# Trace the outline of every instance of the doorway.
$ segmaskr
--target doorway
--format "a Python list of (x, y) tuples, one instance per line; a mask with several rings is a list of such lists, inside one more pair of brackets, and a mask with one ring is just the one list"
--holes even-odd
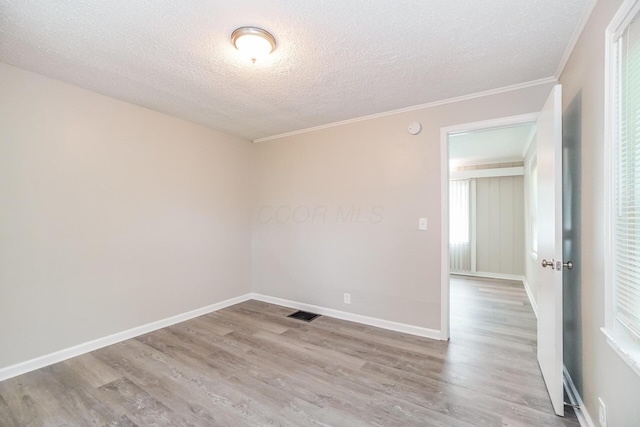
[(495, 340), (495, 345), (506, 348), (514, 343), (535, 353), (537, 341), (536, 332), (536, 316), (529, 303), (535, 304), (525, 276), (531, 269), (529, 259), (534, 248), (532, 235), (535, 230), (535, 185), (531, 184), (536, 164), (536, 122), (523, 123), (448, 133), (449, 192), (449, 256), (450, 328), (451, 338), (465, 340), (473, 336), (485, 336)]
[[(533, 306), (537, 305), (537, 328), (535, 344), (538, 364), (555, 414), (564, 415), (563, 377), (563, 292), (565, 277), (570, 276), (574, 265), (570, 260), (566, 260), (563, 253), (564, 239), (571, 238), (562, 227), (566, 221), (564, 201), (575, 199), (564, 194), (565, 190), (571, 191), (563, 175), (572, 174), (569, 162), (564, 164), (562, 124), (562, 85), (554, 85), (540, 113), (449, 127), (441, 129), (441, 224), (441, 258), (442, 286), (441, 321), (443, 339), (450, 338), (450, 236), (449, 176), (450, 172), (449, 158), (451, 137), (475, 130), (511, 126), (536, 121), (536, 159), (528, 166), (536, 187), (533, 191), (537, 205), (533, 215), (527, 215), (532, 226), (533, 242), (538, 243), (532, 250), (533, 260), (539, 262), (535, 271), (536, 278), (528, 283), (535, 284), (535, 295), (528, 293)], [(528, 280), (523, 280), (525, 286)], [(572, 205), (571, 210), (577, 207)]]
[(525, 193), (525, 159), (535, 135), (535, 122), (516, 125), (449, 134), (449, 234), (450, 272), (455, 275), (514, 280), (522, 280), (525, 273)]
[[(443, 339), (450, 339), (450, 273), (470, 277), (516, 280), (524, 279), (527, 228), (524, 195), (525, 157), (534, 138), (537, 114), (522, 115), (443, 128), (441, 134), (442, 196), (442, 262), (441, 266), (442, 310), (441, 322)], [(502, 199), (503, 205), (510, 205), (500, 219), (500, 203)], [(500, 246), (500, 231), (505, 242)], [(452, 224), (456, 233), (450, 234)], [(513, 138), (520, 139), (518, 143), (513, 142)], [(514, 212), (515, 205), (521, 212)], [(499, 188), (502, 180), (502, 196)], [(451, 209), (457, 210), (452, 217)], [(455, 198), (450, 198), (450, 192)]]
[[(559, 414), (540, 365), (538, 351), (540, 342), (534, 292), (527, 283), (526, 276), (541, 269), (536, 247), (538, 222), (537, 155), (537, 135), (539, 123), (537, 113), (446, 128), (442, 130), (442, 191), (443, 197), (442, 210), (443, 332), (449, 340), (448, 356), (454, 359), (459, 358), (470, 364), (478, 364), (478, 368), (503, 390), (511, 390), (516, 399), (538, 402), (542, 411), (549, 414)], [(511, 206), (497, 218), (486, 220), (486, 212), (481, 213), (485, 187), (492, 187), (493, 197)], [(511, 135), (508, 139), (513, 139), (519, 132), (527, 134), (518, 149), (507, 155), (507, 147), (494, 147), (499, 153), (492, 153), (488, 142), (498, 140), (501, 133)], [(480, 149), (463, 155), (451, 140), (457, 140), (462, 145), (476, 143)], [(571, 409), (563, 411), (567, 424), (579, 425), (575, 412)], [(519, 249), (513, 237), (517, 232), (514, 216), (522, 219), (519, 229), (521, 242)], [(501, 248), (500, 232), (506, 235), (507, 244)], [(465, 162), (463, 158), (474, 157), (472, 162)], [(488, 247), (482, 240), (491, 237)], [(469, 354), (474, 354), (475, 360), (468, 359)], [(512, 209), (518, 203), (521, 210)], [(494, 208), (500, 209), (499, 202)]]

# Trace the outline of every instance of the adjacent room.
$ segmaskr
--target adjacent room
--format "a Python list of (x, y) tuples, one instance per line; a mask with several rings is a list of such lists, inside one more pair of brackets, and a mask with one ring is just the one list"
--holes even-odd
[[(516, 374), (520, 380), (540, 381), (539, 370), (536, 358), (536, 315), (531, 303), (535, 301), (525, 275), (527, 258), (534, 256), (534, 250), (526, 244), (533, 240), (535, 216), (524, 207), (536, 199), (531, 197), (535, 192), (525, 191), (525, 155), (535, 143), (536, 123), (523, 123), (495, 128), (485, 128), (448, 134), (449, 193), (449, 280), (451, 328), (451, 344), (468, 341), (477, 347), (479, 342), (490, 339), (491, 345), (482, 352), (487, 359), (500, 360), (503, 352), (517, 352), (519, 368), (525, 368)], [(535, 388), (541, 391), (545, 387), (540, 384)]]
[(636, 232), (640, 171), (640, 86), (634, 84), (640, 69), (639, 0), (350, 1), (346, 2), (167, 0), (117, 2), (0, 0), (0, 426), (175, 426), (251, 425), (324, 426), (637, 426), (640, 415), (640, 237)]
[(450, 205), (449, 214), (450, 240), (450, 270), (451, 274), (503, 279), (522, 279), (525, 273), (525, 218), (524, 162), (526, 153), (535, 137), (535, 122), (518, 125), (456, 133), (449, 136), (449, 147)]

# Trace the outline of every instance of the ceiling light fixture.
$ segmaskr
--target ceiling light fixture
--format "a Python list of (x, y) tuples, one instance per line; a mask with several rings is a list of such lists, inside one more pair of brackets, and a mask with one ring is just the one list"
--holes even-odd
[(258, 58), (259, 59), (265, 57), (275, 50), (276, 46), (276, 40), (270, 33), (265, 30), (255, 27), (242, 27), (237, 29), (232, 33), (231, 38), (232, 42), (234, 45), (242, 55), (250, 59), (254, 64)]

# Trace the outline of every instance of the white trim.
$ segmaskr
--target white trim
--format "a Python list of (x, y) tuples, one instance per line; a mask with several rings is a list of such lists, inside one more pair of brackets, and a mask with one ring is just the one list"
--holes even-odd
[(0, 369), (0, 381), (1, 381), (63, 361), (129, 339), (163, 328), (243, 302), (251, 299), (251, 294), (243, 295), (197, 309), (120, 332), (71, 347)]
[(576, 388), (570, 375), (565, 366), (563, 369), (563, 379), (564, 387), (570, 402), (574, 407), (577, 419), (582, 427), (595, 427), (595, 426), (585, 406), (579, 393)]
[(342, 311), (315, 305), (254, 293), (250, 298), (260, 301), (301, 310), (310, 311), (319, 314), (381, 328), (423, 337), (439, 340), (443, 339), (440, 331), (386, 320)]
[(597, 0), (591, 0), (584, 10), (568, 44), (566, 48), (554, 75), (555, 79), (559, 80), (561, 75), (564, 70), (577, 43), (595, 7)]
[[(612, 296), (614, 291), (612, 287), (612, 240), (609, 236), (612, 225), (612, 219), (611, 212), (613, 199), (611, 194), (613, 189), (612, 169), (611, 164), (612, 158), (612, 131), (611, 90), (612, 85), (611, 66), (611, 47), (613, 34), (617, 29), (622, 20), (621, 14), (622, 6), (616, 14), (605, 31), (604, 98), (604, 154), (603, 158), (604, 164), (604, 221), (605, 231), (604, 254), (604, 268), (605, 278), (604, 282), (605, 324), (607, 327), (614, 324), (614, 316), (612, 307), (614, 303)], [(628, 4), (628, 1), (623, 4)]]
[(444, 340), (449, 340), (450, 302), (450, 289), (449, 278), (450, 274), (449, 253), (449, 205), (449, 181), (450, 177), (448, 147), (448, 138), (450, 134), (474, 130), (484, 129), (509, 126), (526, 123), (537, 122), (538, 112), (521, 115), (512, 116), (445, 127), (442, 127), (440, 133), (440, 173), (441, 192), (440, 196), (441, 204), (441, 262), (440, 266), (441, 276), (440, 280), (441, 292), (441, 334)]
[(495, 279), (504, 280), (521, 281), (525, 278), (521, 275), (518, 275), (502, 273), (484, 272), (477, 272), (473, 273), (469, 272), (455, 272), (450, 275), (464, 276)]
[[(640, 5), (637, 0), (626, 0), (620, 7), (607, 28), (606, 36), (610, 36), (607, 41), (609, 45), (613, 43), (620, 37), (624, 31), (634, 20), (640, 12)], [(608, 61), (609, 65), (610, 61)]]
[(448, 340), (450, 337), (450, 316), (449, 312), (450, 296), (450, 259), (449, 236), (449, 195), (450, 187), (449, 182), (450, 178), (449, 161), (449, 153), (448, 138), (449, 134), (445, 128), (441, 128), (441, 145), (440, 149), (441, 155), (440, 163), (441, 171), (441, 192), (440, 196), (441, 204), (441, 263), (440, 267), (441, 275), (441, 281), (440, 285), (441, 289), (441, 322), (440, 327), (443, 339)]
[(529, 113), (520, 115), (503, 117), (495, 119), (486, 120), (466, 123), (444, 127), (441, 129), (446, 131), (447, 134), (459, 134), (479, 130), (492, 129), (512, 126), (536, 122), (540, 113), (538, 112)]
[(298, 130), (270, 136), (258, 138), (253, 140), (254, 144), (270, 140), (278, 139), (328, 128), (335, 127), (358, 122), (372, 119), (434, 107), (478, 98), (541, 85), (553, 83), (557, 83), (556, 77), (548, 77), (542, 79), (516, 84), (504, 87), (446, 99), (418, 105), (360, 117), (308, 128)]
[(522, 280), (523, 284), (529, 300), (532, 308), (537, 319), (538, 315), (537, 303), (534, 297), (526, 277), (523, 277)]
[(523, 165), (518, 167), (495, 168), (489, 169), (466, 170), (460, 171), (454, 171), (450, 172), (450, 180), (459, 180), (479, 178), (514, 176), (524, 176), (524, 169)]

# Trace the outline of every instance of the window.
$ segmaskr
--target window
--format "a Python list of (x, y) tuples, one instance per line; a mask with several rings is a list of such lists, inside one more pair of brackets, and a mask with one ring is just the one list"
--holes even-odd
[(608, 68), (607, 131), (607, 183), (605, 187), (608, 210), (608, 243), (606, 265), (606, 321), (604, 331), (612, 347), (640, 374), (640, 39), (639, 2), (626, 2), (614, 18), (607, 31), (608, 44), (607, 64)]
[(450, 258), (450, 271), (455, 272), (469, 272), (473, 270), (475, 263), (473, 260), (471, 240), (471, 221), (472, 191), (471, 181), (467, 180), (450, 180), (450, 187), (449, 197), (450, 207), (449, 211), (450, 219), (450, 240), (449, 244)]
[(470, 180), (461, 180), (453, 181), (450, 181), (450, 243), (454, 244), (470, 242)]

